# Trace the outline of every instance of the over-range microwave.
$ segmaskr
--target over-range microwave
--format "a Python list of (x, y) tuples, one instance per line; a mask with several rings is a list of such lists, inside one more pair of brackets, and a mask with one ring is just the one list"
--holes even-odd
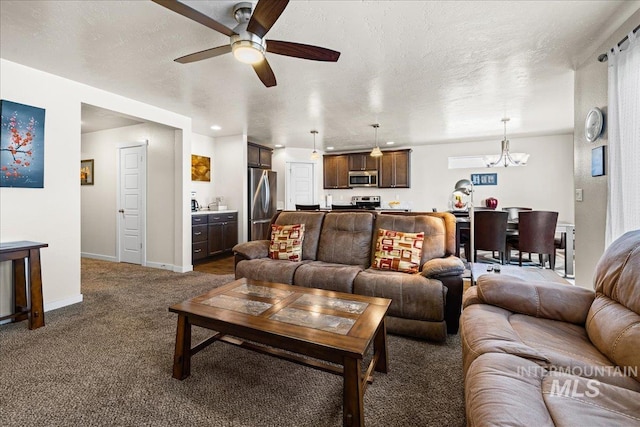
[(349, 187), (378, 187), (378, 171), (349, 171)]

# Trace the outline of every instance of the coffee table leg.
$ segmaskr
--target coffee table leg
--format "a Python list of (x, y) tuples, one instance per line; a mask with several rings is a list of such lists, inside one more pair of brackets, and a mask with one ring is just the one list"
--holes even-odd
[(358, 426), (364, 426), (364, 414), (363, 391), (360, 363), (359, 359), (348, 358), (344, 358), (344, 370), (343, 407), (343, 425), (351, 427)]
[(191, 346), (191, 325), (186, 315), (179, 314), (177, 326), (173, 370), (173, 378), (181, 380), (187, 378), (190, 374)]
[(386, 342), (386, 324), (385, 319), (383, 319), (374, 338), (374, 354), (379, 354), (378, 359), (374, 368), (376, 371), (386, 373), (388, 372), (388, 354)]

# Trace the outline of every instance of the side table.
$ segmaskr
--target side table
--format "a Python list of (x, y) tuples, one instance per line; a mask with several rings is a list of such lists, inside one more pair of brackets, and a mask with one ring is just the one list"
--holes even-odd
[[(48, 247), (49, 244), (29, 241), (17, 241), (13, 242), (0, 243), (0, 261), (12, 261), (14, 305), (14, 313), (0, 317), (0, 321), (11, 318), (15, 322), (28, 319), (28, 325), (30, 330), (36, 329), (45, 325), (43, 303), (41, 270), (40, 255), (40, 248)], [(25, 265), (25, 260), (28, 265), (28, 281)]]

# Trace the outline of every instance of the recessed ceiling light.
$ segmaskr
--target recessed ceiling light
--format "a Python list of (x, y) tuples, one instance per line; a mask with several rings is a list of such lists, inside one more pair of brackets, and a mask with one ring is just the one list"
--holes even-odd
[(389, 141), (385, 143), (387, 144), (385, 145), (392, 145), (396, 143), (393, 141)]
[(212, 125), (211, 128), (213, 130), (221, 130), (221, 127), (218, 125)]
[(332, 146), (325, 148), (328, 150), (334, 150), (334, 147)]
[(274, 147), (277, 148), (281, 148), (284, 146), (281, 144), (275, 144)]

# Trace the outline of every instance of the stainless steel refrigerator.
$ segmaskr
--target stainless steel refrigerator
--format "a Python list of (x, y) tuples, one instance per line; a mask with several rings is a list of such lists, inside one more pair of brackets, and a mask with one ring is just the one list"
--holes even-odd
[(249, 240), (261, 240), (270, 238), (270, 230), (269, 226), (271, 218), (275, 215), (276, 211), (277, 184), (276, 179), (277, 175), (274, 171), (249, 167)]

